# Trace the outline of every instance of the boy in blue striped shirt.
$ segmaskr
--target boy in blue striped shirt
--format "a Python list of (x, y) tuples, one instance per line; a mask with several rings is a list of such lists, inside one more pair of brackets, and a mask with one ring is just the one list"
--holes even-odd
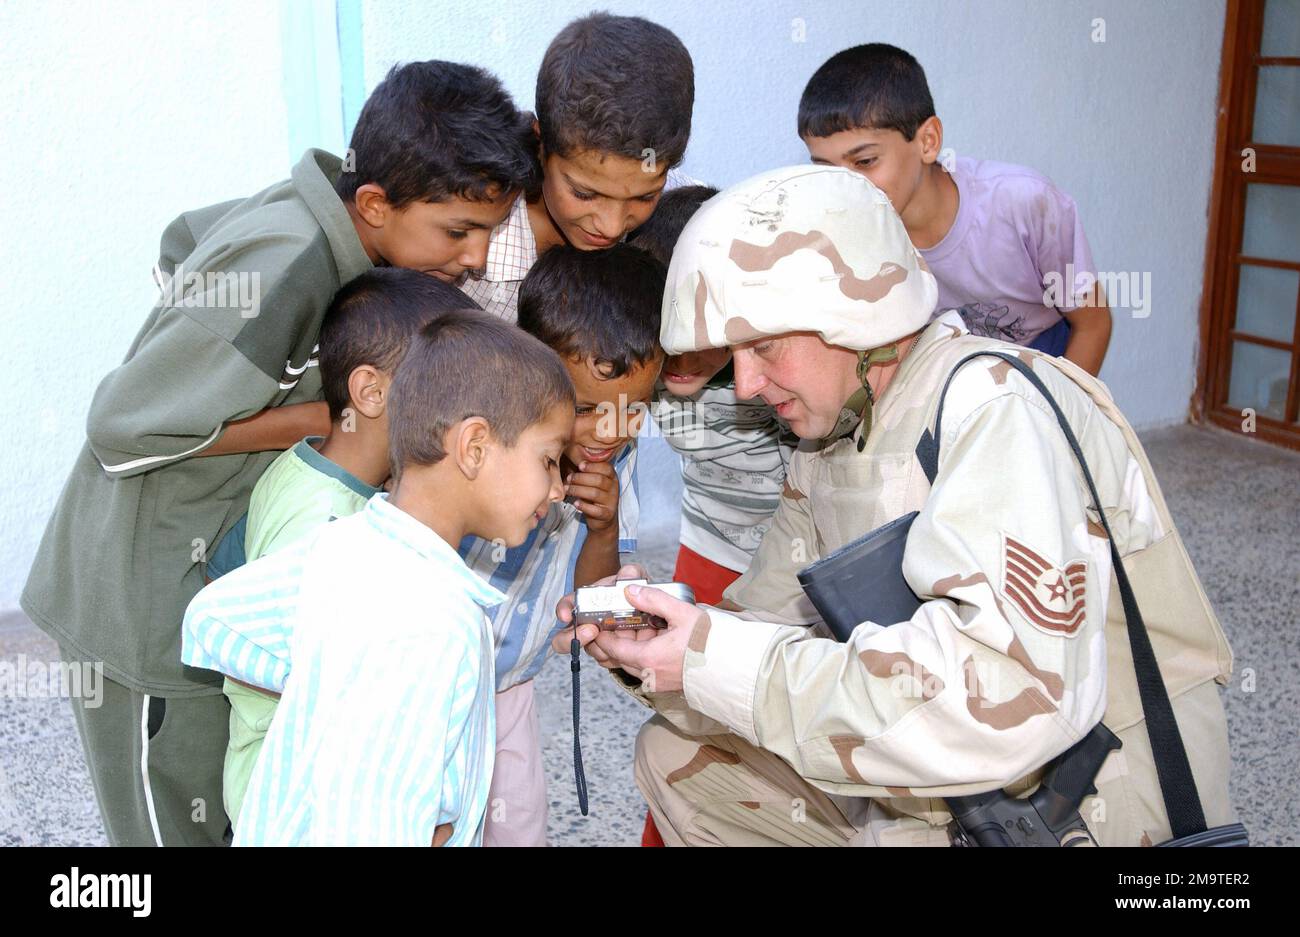
[(468, 538), (460, 547), (467, 564), (507, 596), (493, 616), (497, 643), (497, 760), (485, 838), (486, 845), (544, 845), (548, 804), (532, 682), (549, 655), (551, 638), (561, 626), (553, 611), (560, 598), (574, 588), (619, 572), (620, 554), (635, 551), (638, 509), (633, 485), (636, 439), (664, 359), (659, 341), (660, 305), (667, 272), (646, 253), (621, 244), (607, 250), (585, 251), (566, 245), (547, 250), (529, 271), (519, 290), (518, 325), (560, 354), (577, 394), (575, 429), (563, 455), (566, 503), (552, 505), (547, 516), (521, 546), (508, 550), (482, 539)]
[(360, 513), (321, 527), (293, 545), (241, 568), (203, 589), (186, 612), (186, 642), (218, 661), (228, 676), (284, 693), (245, 796), (235, 844), (479, 844), (495, 752), (493, 643), (487, 610), (506, 598), (466, 566), (453, 547), (470, 534), (508, 547), (521, 545), (564, 492), (559, 465), (573, 430), (574, 386), (554, 353), (512, 326), (481, 312), (447, 311), (419, 332), (393, 378), (388, 405), (394, 492), (375, 495)]

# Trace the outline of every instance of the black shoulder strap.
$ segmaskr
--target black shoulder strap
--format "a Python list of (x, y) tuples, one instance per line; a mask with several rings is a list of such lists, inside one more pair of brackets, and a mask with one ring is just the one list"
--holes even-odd
[(917, 444), (916, 455), (931, 485), (937, 477), (943, 408), (947, 390), (958, 370), (974, 358), (990, 356), (1005, 361), (1035, 387), (1051, 407), (1081, 469), (1095, 508), (1108, 538), (1114, 570), (1122, 599), (1141, 702), (1162, 794), (1174, 837), (1186, 836), (1206, 830), (1206, 821), (1189, 762), (1150, 640), (1091, 474), (1079, 443), (1064, 414), (1046, 386), (1029, 365), (1012, 354), (989, 351), (971, 354), (959, 361), (944, 383), (936, 412), (933, 432), (927, 429)]

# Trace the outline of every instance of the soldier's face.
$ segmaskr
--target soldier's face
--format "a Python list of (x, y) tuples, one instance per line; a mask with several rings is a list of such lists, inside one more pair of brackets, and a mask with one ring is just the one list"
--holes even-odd
[(737, 397), (741, 399), (760, 397), (775, 408), (776, 412), (800, 438), (819, 439), (831, 432), (839, 418), (840, 410), (860, 385), (856, 376), (857, 352), (829, 345), (816, 333), (800, 332), (759, 339), (733, 347), (733, 356)]

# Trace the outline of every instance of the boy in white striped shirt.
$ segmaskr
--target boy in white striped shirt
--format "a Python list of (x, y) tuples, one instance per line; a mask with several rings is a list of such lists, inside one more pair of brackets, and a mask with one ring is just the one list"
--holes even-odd
[(568, 23), (548, 45), (538, 72), (534, 97), (536, 116), (533, 126), (540, 157), (541, 181), (518, 196), (508, 216), (492, 233), (484, 265), (463, 274), (456, 284), (485, 310), (515, 321), (522, 281), (539, 257), (564, 244), (585, 251), (605, 250), (650, 218), (662, 192), (687, 180), (675, 169), (684, 159), (690, 133), (694, 96), (694, 71), (689, 51), (669, 29), (640, 17), (595, 12)]
[(394, 492), (374, 496), (360, 513), (326, 525), (291, 546), (234, 571), (201, 591), (186, 611), (186, 641), (219, 662), (227, 675), (284, 693), (244, 800), (235, 844), (479, 844), (495, 750), (493, 642), (486, 610), (506, 598), (464, 565), (455, 548), (469, 534), (515, 547), (565, 494), (558, 467), (574, 424), (573, 383), (554, 353), (516, 328), (482, 312), (447, 312), (421, 330), (396, 373), (388, 400)]

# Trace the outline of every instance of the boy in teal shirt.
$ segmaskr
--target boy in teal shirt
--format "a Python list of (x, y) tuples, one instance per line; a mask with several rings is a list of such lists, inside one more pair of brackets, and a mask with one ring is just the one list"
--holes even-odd
[(246, 199), (185, 213), (163, 235), (158, 268), (163, 294), (123, 361), (100, 385), (90, 406), (85, 444), (47, 527), (21, 600), (27, 615), (60, 643), (66, 661), (102, 663), (106, 678), (100, 707), (73, 706), (109, 841), (123, 845), (223, 843), (228, 825), (221, 804), (221, 778), (229, 712), (217, 676), (180, 665), (180, 625), (186, 604), (201, 587), (208, 549), (244, 514), (252, 487), (280, 450), (330, 428), (316, 361), (317, 334), (326, 308), (337, 289), (376, 264), (408, 266), (449, 281), (485, 259), (488, 234), (504, 217), (518, 192), (536, 183), (536, 156), (524, 139), (524, 119), (496, 80), (480, 68), (429, 61), (396, 68), (373, 92), (358, 120), (347, 165), (322, 151), (309, 151), (287, 180)]

